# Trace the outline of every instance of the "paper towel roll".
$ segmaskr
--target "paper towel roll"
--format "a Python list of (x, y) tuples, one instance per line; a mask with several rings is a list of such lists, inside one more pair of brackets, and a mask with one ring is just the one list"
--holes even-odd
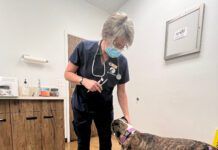
[(26, 62), (33, 63), (48, 63), (48, 60), (43, 58), (35, 57), (28, 55), (22, 55), (22, 59)]

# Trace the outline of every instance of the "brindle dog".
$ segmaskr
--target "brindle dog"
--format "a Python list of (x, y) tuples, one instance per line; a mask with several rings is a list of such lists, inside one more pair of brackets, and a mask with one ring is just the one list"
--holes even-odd
[(126, 119), (123, 117), (124, 118), (117, 119), (112, 122), (112, 130), (122, 147), (122, 150), (218, 150), (210, 145), (202, 142), (188, 139), (174, 138), (167, 138), (154, 135), (146, 133), (141, 133), (133, 128), (128, 124)]

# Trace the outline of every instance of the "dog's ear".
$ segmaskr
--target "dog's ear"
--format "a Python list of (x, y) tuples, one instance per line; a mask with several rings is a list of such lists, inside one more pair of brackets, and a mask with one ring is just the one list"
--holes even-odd
[(128, 121), (125, 117), (124, 115), (123, 117), (120, 118), (124, 120), (127, 122), (128, 124)]

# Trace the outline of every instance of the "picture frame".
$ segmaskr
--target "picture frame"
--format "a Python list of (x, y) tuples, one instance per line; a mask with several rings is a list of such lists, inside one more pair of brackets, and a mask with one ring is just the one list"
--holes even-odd
[(185, 12), (185, 13), (167, 21), (166, 23), (165, 40), (164, 59), (168, 60), (187, 55), (200, 52), (201, 41), (202, 35), (203, 20), (204, 12), (204, 3), (199, 6), (190, 10)]

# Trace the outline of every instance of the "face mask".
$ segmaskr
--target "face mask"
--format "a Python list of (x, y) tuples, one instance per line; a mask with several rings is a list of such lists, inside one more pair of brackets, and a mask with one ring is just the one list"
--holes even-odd
[(121, 54), (121, 52), (115, 48), (111, 47), (107, 47), (106, 50), (107, 55), (112, 58), (116, 58), (120, 56)]

